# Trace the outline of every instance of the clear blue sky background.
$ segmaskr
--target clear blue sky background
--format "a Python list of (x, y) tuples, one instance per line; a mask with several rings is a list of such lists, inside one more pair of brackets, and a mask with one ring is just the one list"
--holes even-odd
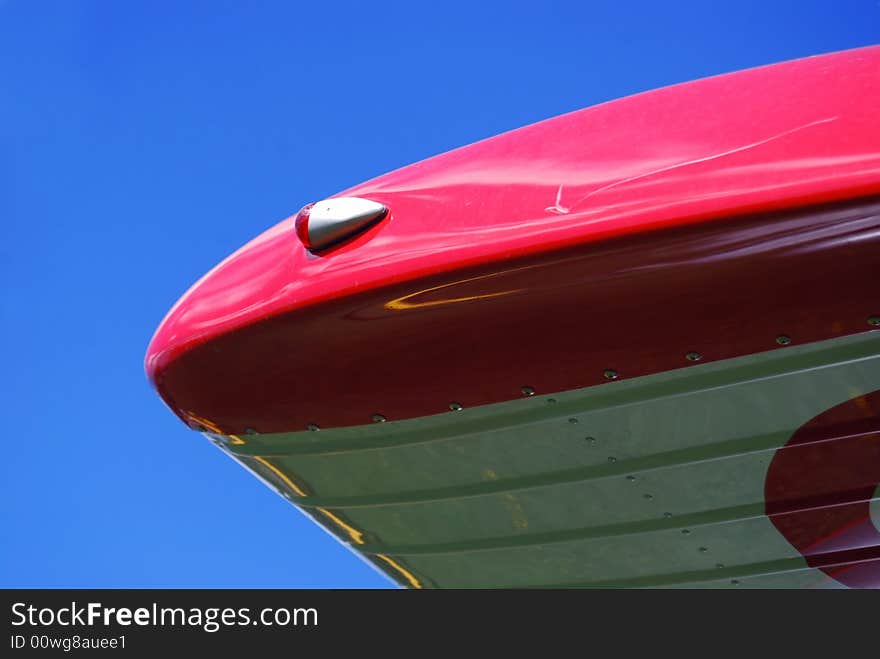
[(880, 2), (873, 0), (690, 2), (402, 2), (180, 2), (0, 0), (0, 234), (3, 456), (0, 487), (0, 586), (219, 586), (384, 587), (388, 582), (173, 416), (148, 386), (142, 368), (144, 349), (165, 312), (190, 284), (228, 253), (304, 204), (394, 168), (515, 127), (635, 92), (746, 67), (880, 42)]

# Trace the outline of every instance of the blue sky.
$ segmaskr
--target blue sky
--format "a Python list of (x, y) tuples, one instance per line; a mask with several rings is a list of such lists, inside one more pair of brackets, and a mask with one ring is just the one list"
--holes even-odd
[(142, 374), (142, 357), (154, 329), (173, 302), (202, 274), (238, 246), (304, 205), (383, 172), (512, 128), (639, 91), (752, 66), (880, 42), (880, 3), (876, 0), (689, 2), (388, 3), (384, 2), (181, 2), (0, 0), (0, 246), (3, 379), (0, 385), (5, 448), (0, 481), (0, 586), (187, 586), (384, 587), (390, 583), (168, 412)]

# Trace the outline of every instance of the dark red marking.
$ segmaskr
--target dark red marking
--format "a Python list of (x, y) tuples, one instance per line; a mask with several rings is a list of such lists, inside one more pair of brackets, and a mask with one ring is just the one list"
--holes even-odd
[(856, 588), (880, 588), (880, 533), (873, 523), (870, 514), (871, 500), (880, 481), (880, 390), (838, 405), (818, 415), (798, 429), (784, 447), (777, 451), (769, 467), (765, 485), (766, 511), (774, 525), (805, 557), (810, 566), (818, 568), (842, 584)]

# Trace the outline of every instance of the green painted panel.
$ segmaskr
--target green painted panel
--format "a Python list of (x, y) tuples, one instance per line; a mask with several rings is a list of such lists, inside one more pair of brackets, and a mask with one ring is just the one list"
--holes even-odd
[(787, 347), (738, 359), (698, 365), (672, 372), (411, 420), (352, 428), (231, 438), (208, 435), (268, 483), (403, 584), (444, 587), (545, 586), (811, 586), (832, 587), (823, 573), (810, 569), (764, 515), (763, 485), (770, 460), (796, 429), (822, 411), (864, 393), (880, 389), (880, 332), (868, 333), (815, 344)]

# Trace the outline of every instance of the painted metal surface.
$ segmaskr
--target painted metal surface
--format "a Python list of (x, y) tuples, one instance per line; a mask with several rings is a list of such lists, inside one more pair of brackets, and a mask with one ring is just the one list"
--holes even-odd
[[(180, 300), (157, 331), (146, 359), (147, 372), (168, 404), (185, 420), (190, 410), (212, 418), (227, 432), (242, 432), (247, 425), (266, 432), (358, 424), (378, 413), (395, 420), (433, 413), (456, 401), (465, 406), (510, 400), (526, 385), (547, 392), (601, 381), (605, 369), (630, 377), (644, 372), (645, 355), (632, 355), (635, 366), (621, 365), (632, 346), (649, 346), (665, 334), (683, 337), (680, 344), (652, 351), (675, 359), (692, 350), (711, 358), (751, 353), (787, 330), (797, 343), (863, 330), (869, 309), (851, 288), (864, 286), (876, 227), (863, 219), (858, 242), (837, 231), (819, 251), (811, 245), (836, 231), (834, 225), (775, 220), (777, 210), (880, 193), (880, 124), (875, 120), (880, 92), (880, 48), (868, 48), (771, 66), (654, 91), (549, 120), (399, 170), (342, 193), (376, 200), (391, 209), (389, 217), (352, 240), (315, 256), (295, 240), (291, 219), (280, 223), (219, 265)], [(314, 333), (328, 340), (360, 341), (365, 362), (309, 363), (301, 335)], [(550, 296), (572, 326), (566, 341), (547, 335), (545, 296)], [(271, 324), (279, 331), (261, 338), (271, 355), (243, 355), (235, 337), (252, 347), (245, 335)], [(794, 324), (812, 322), (814, 308), (838, 307), (798, 336)], [(743, 272), (749, 250), (757, 253), (760, 277)], [(287, 370), (270, 383), (264, 379), (281, 368), (277, 354), (289, 355)], [(693, 337), (684, 333), (701, 317), (712, 322)], [(471, 376), (475, 368), (499, 375), (493, 384)], [(790, 305), (767, 323), (775, 298)], [(846, 270), (831, 284), (824, 273), (832, 267)], [(381, 348), (392, 334), (397, 347), (393, 354)], [(270, 397), (262, 410), (253, 406), (265, 393)], [(543, 373), (540, 364), (569, 364)], [(852, 253), (861, 251), (861, 267), (851, 264)], [(791, 276), (790, 269), (805, 269), (804, 280)], [(851, 295), (850, 305), (839, 304), (839, 294)], [(516, 319), (500, 320), (513, 307)], [(287, 328), (301, 334), (288, 340)], [(734, 345), (747, 336), (749, 346)]]
[(880, 393), (880, 331), (676, 370), (652, 376), (405, 421), (323, 431), (234, 436), (209, 433), (210, 438), (316, 520), (405, 586), (442, 587), (880, 587), (880, 534), (869, 512), (880, 479), (880, 417), (875, 406)]
[(289, 218), (236, 252), (196, 284), (168, 314), (150, 344), (145, 368), (163, 398), (176, 413), (401, 584), (412, 587), (566, 586), (880, 587), (880, 532), (877, 528), (880, 451), (880, 314), (876, 287), (880, 250), (880, 48), (868, 48), (777, 65), (658, 90), (549, 120), (412, 165), (341, 193), (373, 200), (388, 208), (387, 217), (318, 253), (300, 243)]
[(880, 201), (872, 200), (792, 212), (753, 216), (635, 236), (483, 266), (365, 292), (297, 312), (284, 313), (216, 337), (179, 355), (161, 372), (160, 390), (167, 401), (194, 425), (192, 414), (208, 418), (226, 433), (242, 433), (248, 427), (262, 434), (304, 429), (313, 424), (323, 429), (370, 423), (376, 414), (392, 421), (450, 411), (451, 404), (468, 408), (522, 397), (523, 386), (544, 394), (667, 371), (687, 365), (780, 349), (779, 340), (799, 344), (871, 330), (867, 320), (878, 306), (876, 274), (880, 269)]
[(800, 427), (775, 455), (768, 471), (765, 490), (768, 514), (776, 527), (806, 557), (809, 564), (818, 567), (839, 582), (854, 587), (880, 587), (880, 525), (872, 512), (872, 505), (880, 501), (877, 491), (880, 484), (880, 391), (873, 391), (850, 399), (821, 413)]

